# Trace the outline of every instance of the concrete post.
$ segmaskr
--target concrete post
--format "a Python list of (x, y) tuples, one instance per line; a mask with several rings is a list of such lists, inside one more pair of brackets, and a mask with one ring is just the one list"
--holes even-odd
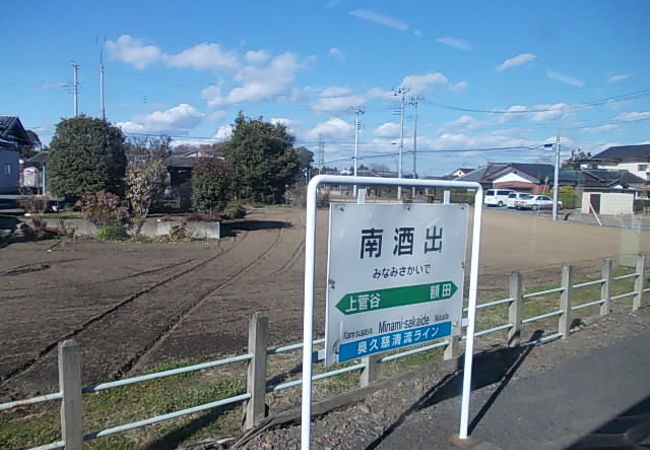
[(603, 302), (600, 307), (600, 315), (603, 316), (609, 314), (611, 310), (611, 296), (612, 284), (613, 264), (612, 260), (608, 258), (603, 261), (602, 268), (602, 277), (605, 281), (601, 285), (601, 298)]
[(258, 311), (250, 315), (249, 323), (248, 346), (248, 352), (252, 354), (252, 359), (248, 361), (247, 376), (247, 391), (251, 396), (246, 405), (244, 425), (244, 429), (250, 429), (257, 425), (265, 416), (266, 374), (266, 368), (268, 337), (268, 318)]
[(361, 373), (360, 378), (360, 387), (366, 387), (368, 386), (377, 379), (379, 366), (378, 359), (379, 359), (378, 355), (369, 355), (361, 358), (365, 366)]
[(563, 289), (560, 299), (560, 309), (563, 311), (559, 318), (558, 331), (565, 339), (570, 335), (570, 331), (572, 320), (571, 300), (572, 296), (573, 270), (571, 266), (567, 265), (562, 265), (561, 286)]
[(79, 344), (72, 340), (67, 340), (59, 344), (58, 349), (59, 373), (59, 384), (62, 395), (60, 420), (61, 424), (61, 435), (64, 442), (66, 450), (81, 450), (83, 447), (82, 419), (83, 411), (81, 387), (81, 376), (80, 349)]
[(645, 287), (645, 274), (646, 254), (640, 254), (637, 260), (636, 267), (636, 274), (634, 288), (636, 293), (633, 299), (633, 310), (637, 310), (641, 307), (643, 296), (643, 291)]
[(459, 350), (460, 336), (459, 334), (453, 334), (448, 338), (449, 342), (445, 347), (443, 357), (444, 360), (448, 360), (456, 358), (459, 354)]
[(515, 347), (520, 344), (521, 336), (522, 319), (523, 299), (523, 291), (522, 274), (518, 271), (513, 271), (510, 276), (509, 283), (509, 295), (512, 299), (509, 304), (508, 317), (508, 321), (512, 326), (508, 332), (508, 347)]

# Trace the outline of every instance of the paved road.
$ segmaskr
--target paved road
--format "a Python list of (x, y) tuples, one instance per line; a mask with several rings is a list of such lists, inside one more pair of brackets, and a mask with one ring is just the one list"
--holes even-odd
[[(486, 386), (473, 393), (470, 420), (478, 422), (471, 433), (472, 443), (471, 448), (487, 450), (491, 449), (650, 448), (650, 332), (646, 331), (641, 334), (630, 336), (610, 344), (598, 342), (595, 349), (581, 356), (562, 355), (563, 341), (552, 344), (561, 363), (556, 365), (552, 363), (541, 373), (519, 376), (517, 370), (528, 355), (524, 353), (510, 364), (512, 369), (499, 383)], [(442, 435), (433, 430), (452, 429), (458, 420), (460, 399), (455, 398), (420, 409), (409, 415), (377, 444), (377, 449), (430, 449), (453, 448), (448, 435)]]

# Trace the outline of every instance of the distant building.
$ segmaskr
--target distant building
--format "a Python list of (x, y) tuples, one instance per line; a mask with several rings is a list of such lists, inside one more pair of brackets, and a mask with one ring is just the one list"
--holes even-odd
[(17, 116), (4, 116), (0, 115), (0, 193), (17, 193), (20, 179), (19, 157), (20, 157), (20, 146), (31, 144), (31, 141)]
[(464, 176), (474, 171), (476, 169), (474, 168), (458, 168), (453, 171), (449, 174), (456, 178)]
[(610, 169), (625, 170), (647, 181), (650, 181), (650, 144), (641, 144), (639, 145), (613, 146), (608, 148), (602, 152), (593, 156), (587, 163), (588, 168)]

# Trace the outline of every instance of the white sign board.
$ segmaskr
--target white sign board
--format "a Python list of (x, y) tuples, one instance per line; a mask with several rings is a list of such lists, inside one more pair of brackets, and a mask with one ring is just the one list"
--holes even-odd
[(467, 205), (399, 204), (331, 204), (330, 213), (325, 365), (329, 365), (369, 355), (422, 343), (449, 336), (461, 319), (465, 257), (467, 238)]

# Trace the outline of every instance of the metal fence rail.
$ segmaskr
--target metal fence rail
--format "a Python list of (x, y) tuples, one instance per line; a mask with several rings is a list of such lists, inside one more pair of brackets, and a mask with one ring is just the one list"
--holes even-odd
[[(247, 353), (211, 361), (134, 377), (81, 387), (79, 345), (70, 340), (59, 344), (59, 363), (60, 379), (65, 381), (58, 392), (0, 404), (0, 411), (57, 400), (62, 401), (61, 422), (62, 440), (35, 447), (30, 450), (42, 450), (60, 448), (81, 448), (82, 442), (127, 431), (228, 405), (246, 403), (245, 427), (249, 428), (258, 423), (264, 414), (264, 395), (302, 385), (302, 379), (296, 379), (273, 385), (266, 384), (266, 358), (271, 356), (303, 349), (303, 342), (268, 348), (268, 320), (259, 313), (254, 313), (249, 324), (249, 347)], [(506, 323), (473, 333), (476, 338), (503, 331), (508, 331), (508, 345), (533, 345), (567, 337), (571, 332), (570, 325), (573, 312), (594, 306), (600, 306), (600, 315), (609, 314), (611, 302), (625, 298), (634, 297), (632, 308), (639, 309), (644, 293), (650, 292), (650, 287), (646, 287), (645, 255), (639, 255), (635, 272), (613, 277), (611, 260), (604, 260), (603, 275), (600, 279), (573, 284), (571, 266), (562, 266), (562, 284), (558, 287), (523, 294), (522, 275), (514, 271), (510, 278), (510, 296), (477, 305), (476, 310), (484, 310), (504, 305), (508, 305), (508, 319)], [(154, 380), (218, 367), (243, 361), (248, 364), (247, 387), (246, 392), (222, 399), (173, 412), (111, 427), (82, 435), (81, 398), (77, 409), (69, 398)], [(401, 351), (381, 357), (373, 356), (363, 358), (359, 363), (311, 376), (313, 381), (323, 380), (347, 373), (361, 371), (361, 386), (366, 385), (375, 379), (377, 365), (438, 348), (445, 348), (444, 359), (456, 358), (459, 352), (458, 343), (467, 338), (458, 331), (466, 325), (461, 322), (455, 332), (447, 339)], [(526, 342), (518, 342), (522, 325), (545, 319), (558, 316), (558, 330), (554, 333)], [(524, 300), (559, 293), (559, 308), (536, 316), (524, 318), (521, 313)], [(571, 304), (573, 290), (597, 285), (601, 286), (601, 294), (597, 300), (575, 305)], [(613, 282), (634, 278), (634, 291), (611, 295)], [(316, 339), (311, 343), (315, 346), (324, 344), (324, 339)], [(468, 313), (467, 308), (463, 308), (463, 313)]]

